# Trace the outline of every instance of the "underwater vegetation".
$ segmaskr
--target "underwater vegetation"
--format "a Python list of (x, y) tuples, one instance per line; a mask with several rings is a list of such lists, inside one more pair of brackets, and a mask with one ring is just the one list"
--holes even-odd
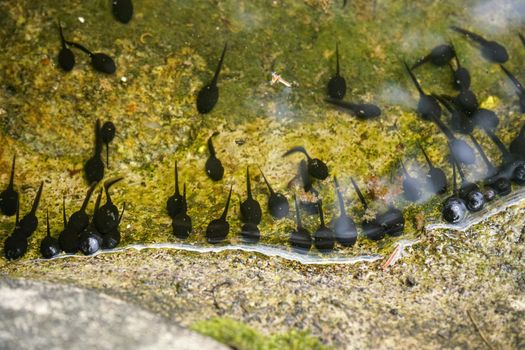
[[(279, 156), (298, 165), (293, 184), (284, 189), (280, 184), (289, 179), (274, 176), (273, 159), (263, 165), (259, 157), (247, 158), (241, 163), (232, 164), (227, 154), (232, 149), (221, 140), (222, 130), (210, 132), (206, 143), (208, 156), (203, 169), (210, 183), (196, 175), (187, 177), (180, 192), (178, 168), (193, 167), (178, 157), (174, 167), (175, 190), (168, 198), (158, 198), (158, 206), (171, 221), (171, 231), (177, 240), (194, 239), (197, 234), (209, 244), (221, 244), (227, 242), (229, 236), (238, 235), (245, 244), (256, 244), (267, 234), (286, 234), (285, 242), (295, 250), (305, 253), (315, 248), (316, 253), (326, 254), (342, 248), (352, 248), (361, 237), (372, 243), (404, 234), (406, 220), (403, 207), (412, 203), (436, 203), (435, 196), (444, 195), (452, 186), (452, 195), (438, 205), (444, 221), (461, 224), (468, 212), (479, 212), (496, 197), (511, 194), (513, 184), (519, 187), (525, 183), (525, 149), (522, 131), (508, 145), (498, 137), (498, 129), (503, 123), (495, 111), (484, 108), (473, 88), (471, 74), (477, 67), (464, 67), (465, 56), (460, 59), (455, 45), (462, 40), (480, 50), (479, 55), (490, 63), (500, 65), (502, 79), (507, 79), (513, 87), (522, 114), (524, 110), (525, 93), (517, 70), (514, 74), (504, 65), (512, 54), (502, 44), (490, 39), (490, 33), (478, 34), (451, 24), (449, 31), (456, 43), (442, 43), (422, 54), (408, 55), (398, 62), (398, 69), (405, 71), (419, 98), (413, 111), (419, 116), (418, 123), (432, 128), (444, 135), (448, 165), (439, 167), (425, 149), (436, 146), (436, 140), (417, 139), (417, 147), (425, 159), (426, 175), (412, 169), (406, 164), (410, 156), (401, 154), (393, 162), (392, 169), (401, 180), (388, 184), (403, 196), (390, 196), (382, 209), (374, 213), (371, 208), (376, 196), (359, 188), (356, 173), (346, 174), (334, 171), (333, 154), (317, 147), (315, 142), (298, 141)], [(120, 148), (117, 132), (126, 134), (129, 125), (115, 121), (101, 122), (98, 115), (94, 127), (94, 146), (92, 154), (84, 161), (83, 175), (89, 188), (81, 208), (67, 219), (64, 213), (64, 228), (58, 237), (58, 250), (72, 254), (79, 252), (90, 255), (100, 250), (117, 247), (121, 240), (119, 227), (124, 214), (125, 204), (120, 211), (111, 198), (110, 189), (125, 177), (117, 176), (107, 179), (110, 144)], [(354, 116), (360, 123), (372, 123), (386, 118), (381, 101), (354, 95), (351, 90), (353, 77), (345, 71), (350, 64), (345, 56), (340, 54), (340, 42), (334, 38), (332, 45), (335, 49), (335, 73), (318, 81), (318, 89), (312, 92), (321, 103), (321, 109), (345, 112), (340, 117)], [(28, 239), (38, 226), (37, 212), (44, 182), (39, 187), (30, 212), (19, 220), (19, 195), (15, 188), (15, 155), (13, 157), (10, 181), (0, 196), (0, 210), (6, 216), (16, 215), (14, 232), (5, 240), (4, 256), (9, 259), (21, 258), (28, 249)], [(222, 52), (206, 58), (216, 69), (210, 80), (189, 92), (193, 112), (205, 123), (213, 124), (216, 108), (224, 108), (218, 88), (235, 73), (231, 44), (221, 40)], [(87, 43), (67, 40), (73, 30), (58, 23), (60, 46), (57, 40), (56, 69), (71, 77), (78, 64), (76, 53), (84, 52), (97, 78), (116, 75), (121, 57), (87, 49), (98, 45), (96, 35)], [(217, 208), (194, 200), (196, 191), (219, 193), (211, 187), (224, 182), (229, 186), (228, 195), (220, 194), (222, 215), (204, 223), (191, 212), (194, 208), (215, 213)], [(228, 210), (236, 204), (232, 174), (238, 169), (246, 169), (246, 199), (239, 203), (238, 220), (232, 220)], [(116, 21), (132, 26), (134, 9), (131, 1), (113, 1), (111, 10)], [(268, 190), (267, 202), (261, 204), (253, 194), (249, 166), (259, 166), (260, 175)], [(501, 154), (501, 165), (492, 164), (473, 132), (483, 133)], [(287, 227), (287, 232), (267, 232), (259, 227), (264, 220), (285, 221), (296, 217), (295, 227)], [(338, 179), (350, 179), (358, 199), (355, 208), (345, 205), (345, 192), (340, 186)], [(437, 70), (450, 87), (455, 88), (455, 94), (436, 93), (441, 88), (426, 76), (430, 70)], [(56, 244), (48, 225), (47, 234), (41, 244), (42, 256), (56, 257)], [(480, 182), (472, 167), (480, 157), (485, 165), (486, 173)], [(92, 195), (101, 186), (90, 216), (87, 211)], [(294, 84), (272, 74), (286, 89), (294, 88)], [(185, 149), (186, 157), (190, 159), (201, 150)], [(291, 214), (289, 199), (293, 197), (295, 212)], [(303, 217), (307, 219), (311, 232), (303, 226)], [(454, 173), (451, 186), (446, 173)], [(111, 161), (118, 164), (119, 158), (114, 156)], [(339, 215), (331, 215), (335, 206)], [(404, 126), (396, 124), (397, 132)], [(421, 165), (411, 161), (414, 168)], [(107, 152), (103, 158), (104, 144)], [(102, 203), (103, 194), (107, 202)]]

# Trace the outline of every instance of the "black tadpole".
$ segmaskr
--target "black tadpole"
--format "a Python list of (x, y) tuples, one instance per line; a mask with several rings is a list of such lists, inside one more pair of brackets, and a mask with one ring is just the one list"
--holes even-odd
[(132, 19), (133, 13), (133, 7), (132, 0), (112, 0), (112, 11), (113, 15), (117, 21), (126, 24)]
[(373, 104), (359, 104), (355, 103), (347, 102), (331, 99), (325, 99), (325, 102), (329, 103), (336, 106), (340, 108), (344, 111), (350, 113), (359, 119), (366, 120), (375, 118), (381, 116), (381, 109), (377, 106)]
[(404, 219), (403, 212), (392, 205), (390, 205), (387, 211), (383, 213), (376, 215), (376, 222), (383, 227), (385, 234), (395, 237), (403, 235), (405, 222)]
[[(62, 204), (63, 208), (63, 221), (64, 229), (60, 232), (58, 240), (60, 249), (67, 253), (73, 254), (77, 252), (79, 243), (78, 240), (78, 235), (80, 231), (76, 232), (69, 228), (68, 222), (66, 216), (65, 202), (65, 198), (63, 196), (63, 200)], [(86, 219), (89, 220), (89, 218)]]
[(19, 204), (19, 194), (14, 188), (14, 181), (15, 169), (16, 155), (13, 155), (13, 159), (12, 161), (10, 179), (7, 188), (0, 193), (0, 210), (3, 214), (7, 216), (11, 216), (15, 215)]
[(442, 44), (433, 48), (430, 53), (423, 57), (417, 60), (415, 64), (411, 68), (412, 70), (428, 62), (436, 66), (443, 66), (447, 65), (454, 56), (455, 52), (454, 47), (448, 44)]
[(125, 211), (126, 205), (124, 202), (123, 207), (121, 213), (118, 220), (117, 226), (108, 233), (102, 235), (102, 243), (101, 248), (104, 249), (111, 249), (115, 248), (119, 244), (121, 240), (121, 236), (119, 228), (119, 226), (122, 220)]
[(18, 206), (16, 210), (15, 223), (15, 227), (12, 234), (4, 241), (4, 255), (7, 260), (14, 260), (24, 256), (27, 251), (28, 246), (27, 237), (20, 231), (19, 222), (19, 210)]
[[(496, 194), (503, 196), (510, 194), (512, 188), (510, 180), (499, 174), (497, 169), (494, 165), (488, 158), (483, 149), (475, 137), (471, 133), (470, 137), (472, 142), (483, 160), (485, 164), (487, 169), (487, 173), (484, 178), (485, 178), (485, 182), (486, 190), (484, 195), (487, 200), (492, 200), (494, 196), (491, 194)], [(487, 191), (487, 187), (496, 192), (494, 193), (491, 190)]]
[(102, 126), (100, 131), (101, 135), (101, 139), (102, 141), (106, 146), (106, 165), (109, 169), (109, 143), (114, 139), (116, 131), (116, 129), (115, 124), (110, 121), (106, 121)]
[[(371, 240), (377, 241), (383, 238), (385, 234), (385, 228), (378, 223), (376, 219), (365, 219), (361, 224), (364, 236)], [(363, 195), (355, 182), (353, 178), (351, 178), (352, 184), (366, 212), (367, 208), (368, 210), (368, 205)]]
[(490, 41), (486, 39), (479, 35), (467, 30), (460, 28), (456, 26), (450, 26), (451, 29), (461, 34), (470, 39), (478, 45), (480, 46), (482, 56), (489, 61), (495, 63), (505, 63), (509, 58), (507, 50), (500, 44), (494, 41)]
[[(85, 255), (91, 255), (98, 251), (101, 247), (103, 242), (102, 235), (96, 228), (94, 221), (95, 217), (99, 211), (102, 194), (102, 188), (101, 188), (96, 200), (95, 205), (93, 219), (91, 223), (82, 231), (78, 237), (78, 249)], [(117, 215), (118, 217), (118, 210)]]
[(166, 204), (168, 213), (171, 218), (175, 218), (178, 214), (183, 212), (184, 208), (184, 199), (180, 192), (178, 178), (178, 170), (177, 161), (175, 161), (174, 171), (175, 183), (175, 189), (174, 194), (169, 197)]
[(227, 220), (227, 215), (232, 192), (233, 185), (231, 185), (227, 200), (225, 206), (223, 213), (220, 218), (212, 220), (208, 225), (206, 231), (206, 238), (208, 242), (214, 244), (222, 242), (228, 235), (230, 226)]
[(246, 172), (246, 179), (247, 195), (247, 199), (240, 204), (240, 208), (241, 218), (244, 223), (251, 223), (257, 225), (261, 222), (262, 214), (261, 206), (258, 201), (253, 198), (251, 188), (251, 184), (249, 171), (249, 167), (247, 165)]
[(115, 73), (116, 69), (115, 63), (111, 57), (104, 53), (93, 53), (86, 48), (81, 44), (69, 41), (66, 41), (67, 44), (74, 47), (79, 49), (88, 55), (91, 59), (91, 64), (94, 69), (100, 72), (107, 74), (111, 74)]
[(104, 164), (101, 157), (102, 149), (102, 142), (101, 133), (100, 120), (97, 119), (95, 126), (95, 146), (93, 156), (86, 161), (84, 165), (84, 173), (85, 177), (89, 184), (91, 184), (94, 182), (98, 182), (102, 180), (104, 176), (105, 169)]
[(448, 111), (450, 113), (450, 117), (448, 123), (450, 127), (453, 131), (458, 132), (462, 134), (468, 134), (474, 130), (474, 123), (473, 119), (457, 108), (453, 103), (449, 101), (445, 98), (437, 95), (433, 95)]
[(485, 132), (497, 147), (501, 154), (503, 162), (500, 168), (499, 174), (504, 177), (511, 180), (516, 183), (520, 185), (525, 185), (525, 162), (521, 158), (516, 156), (509, 152), (503, 143), (499, 138), (492, 130), (484, 129)]
[(459, 197), (464, 201), (466, 206), (469, 211), (474, 212), (480, 211), (484, 207), (485, 203), (485, 199), (483, 194), (475, 183), (469, 182), (463, 172), (459, 163), (452, 157), (451, 157), (456, 166), (461, 178), (462, 182), (461, 186), (459, 190)]
[(467, 89), (461, 89), (456, 97), (443, 96), (446, 98), (450, 99), (455, 105), (457, 109), (458, 109), (467, 115), (470, 116), (478, 110), (479, 104), (476, 96), (471, 90)]
[(85, 198), (80, 209), (72, 214), (69, 219), (67, 227), (70, 232), (76, 235), (80, 234), (89, 224), (89, 217), (87, 213), (86, 214), (86, 209), (89, 203), (91, 197), (98, 183), (99, 182), (93, 182), (88, 190)]
[(206, 162), (205, 166), (205, 170), (208, 177), (214, 181), (218, 181), (222, 179), (224, 174), (224, 168), (220, 160), (216, 156), (216, 152), (212, 142), (213, 137), (218, 135), (220, 132), (214, 132), (208, 139), (207, 143), (209, 152), (210, 153), (209, 157)]
[(172, 226), (173, 232), (176, 237), (180, 239), (187, 239), (192, 231), (192, 222), (191, 218), (187, 213), (186, 183), (183, 187), (182, 211), (175, 216), (172, 221)]
[(403, 189), (404, 198), (410, 202), (414, 202), (418, 201), (421, 197), (422, 191), (421, 193), (422, 186), (420, 182), (414, 177), (410, 176), (404, 165), (403, 161), (400, 161), (402, 170), (404, 175), (402, 187)]
[(336, 44), (336, 73), (329, 81), (327, 86), (327, 90), (329, 97), (336, 100), (340, 100), (344, 98), (346, 91), (346, 82), (344, 78), (340, 75), (339, 52), (338, 48), (338, 44)]
[(108, 180), (104, 184), (104, 188), (106, 196), (106, 203), (99, 208), (94, 214), (93, 221), (98, 232), (102, 234), (106, 234), (112, 231), (116, 227), (118, 226), (118, 222), (119, 212), (117, 207), (112, 201), (110, 196), (109, 189), (115, 184), (123, 179), (123, 177), (120, 177)]
[(404, 62), (404, 66), (412, 81), (419, 93), (420, 98), (418, 102), (417, 108), (417, 112), (419, 116), (425, 120), (432, 120), (432, 118), (440, 118), (442, 112), (438, 102), (434, 97), (425, 93), (418, 81), (406, 62)]
[(500, 65), (501, 68), (505, 74), (509, 79), (513, 83), (516, 94), (517, 95), (519, 99), (520, 111), (521, 113), (525, 113), (525, 89), (519, 80), (506, 68), (502, 65)]
[(453, 73), (453, 87), (457, 90), (462, 90), (470, 88), (471, 81), (471, 77), (469, 72), (466, 68), (462, 66), (456, 52), (455, 55), (456, 69), (451, 64), (449, 65)]
[(49, 219), (49, 214), (46, 210), (46, 215), (47, 233), (46, 237), (41, 241), (40, 248), (40, 253), (44, 258), (49, 259), (59, 254), (60, 250), (59, 243), (57, 239), (52, 237), (50, 232)]
[(289, 242), (293, 249), (294, 250), (301, 253), (307, 253), (310, 249), (312, 245), (312, 240), (310, 232), (302, 226), (299, 202), (296, 196), (294, 194), (294, 199), (296, 215), (296, 226), (297, 224), (296, 230), (293, 230), (290, 235)]
[(439, 128), (445, 135), (447, 137), (450, 150), (455, 159), (461, 163), (467, 165), (472, 165), (475, 161), (475, 154), (473, 149), (463, 140), (457, 139), (449, 128), (438, 118), (432, 118)]
[(346, 247), (351, 247), (356, 243), (357, 239), (357, 229), (355, 223), (352, 218), (347, 215), (344, 204), (344, 200), (339, 188), (339, 184), (336, 177), (334, 175), (334, 182), (339, 206), (340, 214), (338, 218), (334, 220), (333, 225), (336, 240), (342, 245)]
[(75, 64), (75, 58), (74, 54), (71, 49), (67, 47), (65, 38), (64, 38), (62, 26), (61, 26), (60, 21), (58, 24), (61, 41), (61, 49), (58, 56), (58, 61), (60, 68), (66, 72), (71, 71)]
[(31, 211), (24, 216), (20, 221), (20, 231), (28, 237), (32, 235), (32, 233), (36, 231), (38, 224), (38, 219), (36, 215), (36, 212), (38, 208), (40, 201), (43, 189), (44, 182), (41, 182), (38, 190), (32, 205)]
[(447, 190), (447, 180), (444, 171), (440, 168), (435, 167), (426, 152), (422, 145), (418, 141), (418, 145), (422, 152), (429, 167), (429, 170), (426, 176), (427, 189), (434, 194), (444, 194)]
[(226, 43), (222, 52), (215, 74), (210, 83), (206, 85), (199, 91), (196, 102), (198, 112), (202, 114), (208, 113), (213, 109), (217, 102), (219, 97), (219, 91), (217, 85), (218, 78), (223, 64), (225, 54), (227, 50), (227, 43)]
[(276, 219), (282, 219), (288, 214), (289, 210), (289, 204), (287, 198), (282, 194), (274, 191), (270, 185), (264, 174), (260, 168), (258, 168), (269, 190), (270, 194), (268, 200), (268, 209), (272, 217)]
[(332, 251), (334, 247), (336, 238), (335, 233), (329, 228), (325, 225), (323, 212), (322, 207), (322, 200), (319, 198), (318, 203), (320, 222), (320, 226), (313, 235), (314, 240), (314, 244), (318, 251), (322, 253), (326, 253)]
[(452, 224), (457, 224), (461, 222), (465, 219), (467, 212), (467, 208), (465, 204), (464, 200), (459, 197), (458, 193), (456, 177), (456, 167), (455, 162), (452, 161), (453, 175), (453, 194), (444, 201), (442, 208), (442, 216), (445, 221)]
[(317, 158), (311, 158), (303, 146), (297, 146), (292, 148), (282, 155), (284, 157), (299, 152), (304, 154), (307, 159), (307, 166), (309, 175), (316, 179), (323, 180), (327, 178), (329, 174), (328, 173), (328, 167), (324, 162)]

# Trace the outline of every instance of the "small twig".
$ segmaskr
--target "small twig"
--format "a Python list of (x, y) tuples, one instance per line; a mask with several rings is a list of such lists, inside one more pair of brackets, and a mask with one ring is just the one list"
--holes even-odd
[(466, 312), (474, 326), (477, 331), (482, 339), (490, 350), (494, 350), (495, 349), (490, 343), (480, 328), (475, 321), (469, 309)]
[(292, 84), (284, 79), (278, 74), (276, 72), (272, 72), (272, 78), (270, 84), (270, 85), (274, 85), (277, 81), (278, 82), (288, 87), (291, 87), (292, 85)]
[(223, 286), (231, 286), (232, 284), (233, 283), (229, 280), (225, 281), (212, 287), (211, 292), (213, 296), (213, 301), (215, 308), (221, 311), (223, 311), (223, 310), (218, 303), (216, 298), (216, 294), (215, 293), (217, 289)]

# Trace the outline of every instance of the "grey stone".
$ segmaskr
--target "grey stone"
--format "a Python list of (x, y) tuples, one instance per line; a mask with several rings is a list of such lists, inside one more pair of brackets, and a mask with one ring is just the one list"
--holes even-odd
[(58, 284), (54, 284), (23, 280), (0, 279), (0, 349), (171, 349), (180, 349), (189, 350), (198, 349), (223, 350), (228, 348), (213, 340), (171, 323), (160, 317), (133, 305), (107, 295), (84, 289)]

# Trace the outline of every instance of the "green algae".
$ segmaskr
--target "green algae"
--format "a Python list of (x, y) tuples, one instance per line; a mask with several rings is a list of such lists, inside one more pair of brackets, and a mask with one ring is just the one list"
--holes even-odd
[(193, 330), (213, 338), (220, 342), (240, 350), (302, 350), (313, 350), (332, 349), (321, 343), (317, 338), (313, 337), (307, 332), (294, 330), (281, 334), (274, 334), (266, 336), (258, 332), (252, 328), (240, 322), (227, 318), (216, 317), (211, 319), (197, 322), (191, 326)]

